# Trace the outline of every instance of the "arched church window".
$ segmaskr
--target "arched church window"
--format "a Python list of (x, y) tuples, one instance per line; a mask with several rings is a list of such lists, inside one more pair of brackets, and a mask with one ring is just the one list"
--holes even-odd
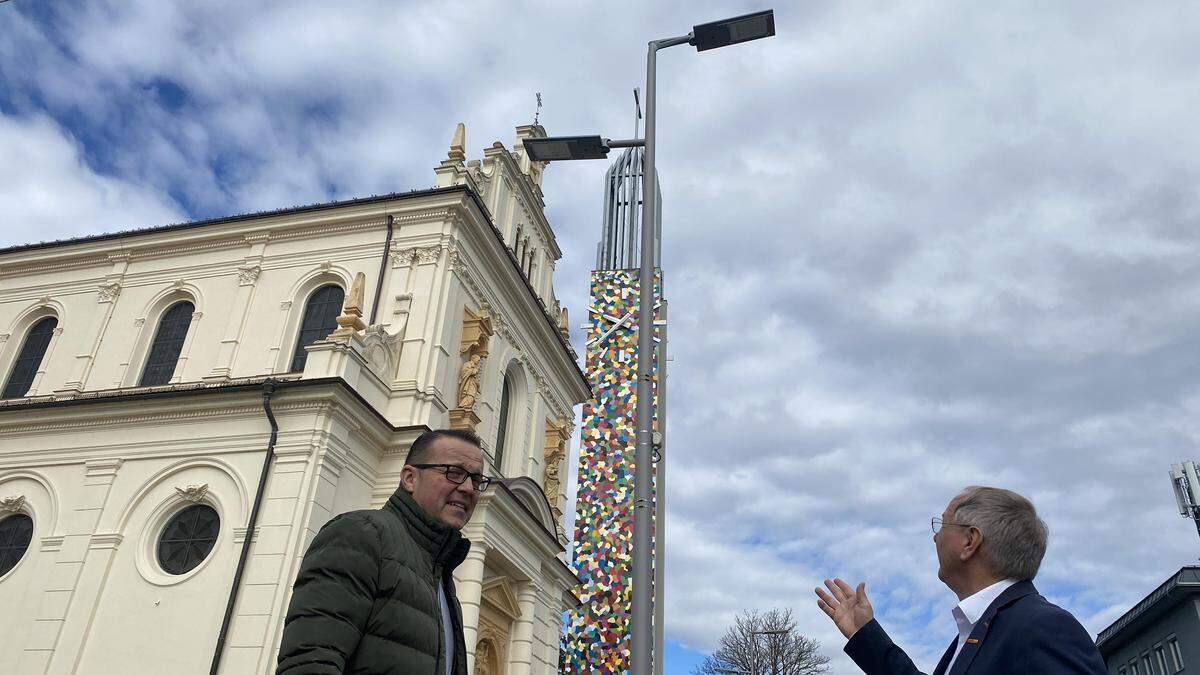
[(336, 318), (340, 313), (344, 300), (344, 290), (338, 285), (331, 284), (320, 287), (310, 295), (306, 305), (293, 355), (290, 372), (298, 372), (304, 369), (307, 356), (306, 347), (328, 336), (337, 327)]
[(26, 514), (18, 513), (0, 520), (0, 578), (11, 571), (22, 558), (29, 547), (32, 537), (33, 526), (32, 519)]
[(182, 510), (171, 519), (164, 528), (159, 538), (157, 550), (158, 561), (163, 570), (170, 574), (177, 575), (185, 574), (198, 566), (210, 553), (215, 545), (220, 528), (220, 519), (215, 509), (206, 504), (195, 504)]
[(499, 424), (498, 434), (495, 449), (495, 465), (497, 470), (502, 472), (502, 463), (509, 430), (512, 422), (512, 401), (513, 395), (512, 376), (506, 374), (503, 381), (499, 414), (498, 418)]
[(14, 398), (24, 396), (30, 388), (47, 350), (58, 322), (55, 317), (46, 317), (35, 323), (28, 333), (15, 362), (8, 380), (3, 391), (3, 398)]
[(138, 386), (153, 386), (167, 384), (173, 375), (188, 331), (194, 310), (194, 305), (186, 300), (174, 304), (165, 312), (159, 322), (140, 381)]

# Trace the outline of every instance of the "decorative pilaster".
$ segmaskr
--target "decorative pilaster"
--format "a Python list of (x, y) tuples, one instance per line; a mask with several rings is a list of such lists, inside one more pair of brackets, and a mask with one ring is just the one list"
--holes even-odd
[(92, 317), (92, 321), (85, 334), (93, 336), (90, 348), (86, 353), (78, 354), (70, 374), (62, 389), (54, 391), (56, 394), (67, 395), (77, 394), (83, 390), (95, 356), (113, 313), (116, 301), (120, 294), (121, 286), (117, 280), (98, 285), (97, 300), (99, 307)]
[(477, 639), (482, 593), (482, 585), (487, 547), (483, 541), (472, 541), (472, 547), (464, 561), (455, 571), (457, 595), (461, 606), (465, 645), (467, 650), (467, 672), (473, 672), (475, 649)]
[(238, 291), (230, 310), (215, 365), (210, 374), (202, 379), (209, 381), (221, 381), (231, 377), (233, 363), (248, 319), (247, 312), (255, 292), (256, 284), (262, 270), (258, 264), (251, 264), (238, 269)]
[(520, 610), (520, 617), (516, 619), (514, 623), (508, 671), (510, 675), (528, 675), (532, 674), (534, 624), (536, 605), (535, 601), (537, 594), (533, 582), (523, 582), (517, 594), (517, 599)]
[(76, 671), (84, 642), (90, 629), (96, 603), (104, 585), (121, 536), (114, 533), (98, 533), (97, 528), (115, 477), (123, 462), (120, 458), (89, 459), (84, 465), (83, 490), (75, 500), (72, 514), (66, 521), (68, 528), (57, 556), (47, 574), (42, 608), (34, 620), (35, 626), (21, 660), (19, 672), (44, 671), (68, 673)]

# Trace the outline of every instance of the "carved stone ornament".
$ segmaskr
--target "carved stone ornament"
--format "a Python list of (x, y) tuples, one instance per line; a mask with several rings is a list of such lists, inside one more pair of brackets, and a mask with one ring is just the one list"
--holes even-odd
[(38, 303), (39, 305), (44, 306), (49, 305), (51, 299), (49, 295), (44, 295), (39, 298)]
[(367, 326), (362, 319), (365, 287), (365, 273), (357, 272), (353, 280), (350, 291), (345, 298), (342, 313), (336, 319), (338, 327), (332, 335), (343, 335), (354, 332), (365, 330)]
[(561, 463), (566, 454), (566, 443), (570, 436), (570, 430), (568, 424), (562, 421), (547, 420), (545, 425), (544, 450), (543, 491), (555, 515), (556, 520), (561, 519), (562, 513), (558, 504), (561, 485), (560, 474)]
[(242, 267), (238, 271), (239, 285), (250, 285), (256, 282), (261, 272), (261, 267), (258, 266)]
[(286, 311), (290, 309), (292, 305), (292, 301), (288, 300), (289, 301), (282, 301), (280, 304), (280, 311)]
[(99, 293), (98, 298), (99, 303), (113, 302), (119, 296), (121, 289), (120, 283), (101, 284), (98, 288)]
[(400, 248), (394, 243), (390, 252), (390, 256), (392, 261), (393, 267), (409, 266), (416, 258), (416, 248)]
[(202, 501), (206, 495), (208, 490), (208, 484), (190, 485), (183, 488), (176, 487), (175, 489), (179, 497), (185, 501), (193, 503), (198, 503)]
[(480, 391), (480, 381), (482, 374), (482, 364), (483, 358), (482, 354), (475, 353), (470, 356), (460, 369), (458, 381), (458, 393), (457, 408), (465, 410), (473, 410)]
[(418, 264), (427, 264), (436, 263), (440, 257), (442, 249), (440, 245), (431, 246), (416, 248), (416, 255)]
[(0, 344), (7, 342), (11, 335), (12, 334), (6, 333), (2, 334), (0, 334)]
[(476, 313), (464, 306), (463, 325), (459, 353), (465, 355), (479, 355), (485, 358), (489, 353), (490, 339), (495, 332), (491, 317), (484, 312)]
[(19, 512), (23, 509), (25, 502), (25, 498), (22, 494), (15, 496), (0, 498), (0, 513), (14, 513)]

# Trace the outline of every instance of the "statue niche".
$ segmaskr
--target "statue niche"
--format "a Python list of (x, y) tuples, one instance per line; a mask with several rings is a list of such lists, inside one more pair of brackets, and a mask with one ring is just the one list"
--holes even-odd
[(456, 406), (449, 411), (450, 428), (474, 431), (480, 420), (474, 409), (482, 389), (482, 378), (484, 361), (489, 353), (490, 339), (494, 332), (494, 328), (491, 318), (482, 312), (477, 314), (465, 306), (461, 339), (458, 353), (463, 360), (459, 368), (455, 398)]

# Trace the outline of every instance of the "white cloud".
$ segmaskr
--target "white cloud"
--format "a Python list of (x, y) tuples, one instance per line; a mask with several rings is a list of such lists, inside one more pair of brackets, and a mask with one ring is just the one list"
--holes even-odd
[(51, 119), (40, 115), (30, 118), (19, 118), (0, 115), (0, 155), (5, 158), (4, 180), (0, 182), (0, 203), (3, 207), (5, 225), (3, 241), (9, 245), (38, 242), (90, 233), (115, 231), (144, 226), (148, 223), (162, 224), (183, 220), (183, 213), (168, 197), (137, 183), (99, 174), (88, 167), (73, 139)]
[[(953, 634), (949, 594), (936, 579), (927, 523), (965, 483), (997, 483), (1032, 496), (1052, 529), (1052, 542), (1039, 582), (1094, 633), (1192, 557), (1195, 532), (1174, 511), (1164, 469), (1194, 452), (1200, 432), (1200, 334), (1199, 137), (1192, 133), (1198, 10), (1188, 5), (1145, 7), (1112, 3), (881, 6), (854, 2), (778, 7), (776, 38), (709, 54), (675, 48), (659, 55), (659, 171), (663, 181), (666, 287), (671, 309), (668, 635), (684, 645), (709, 650), (727, 618), (743, 607), (788, 605), (847, 674), (840, 641), (811, 602), (811, 586), (831, 573), (867, 579), (889, 631), (930, 665)], [(173, 3), (150, 0), (31, 10), (36, 3), (5, 3), (0, 52), (0, 154), (9, 168), (0, 195), (10, 244), (428, 186), (456, 122), (465, 121), (472, 156), (532, 118), (536, 91), (547, 101), (540, 118), (554, 134), (632, 132), (631, 88), (642, 85), (646, 41), (755, 6), (711, 2), (608, 6), (529, 2), (427, 6), (378, 2)], [(578, 322), (586, 305), (587, 278), (600, 228), (602, 162), (551, 165), (543, 188), (564, 256), (556, 270), (557, 292)]]

